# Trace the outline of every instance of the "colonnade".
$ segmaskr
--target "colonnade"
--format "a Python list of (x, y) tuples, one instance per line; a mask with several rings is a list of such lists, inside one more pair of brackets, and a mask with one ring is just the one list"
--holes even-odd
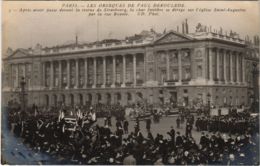
[(245, 60), (242, 52), (232, 51), (233, 50), (228, 50), (217, 48), (208, 48), (208, 76), (208, 80), (211, 82), (218, 81), (216, 82), (233, 83), (238, 84), (246, 82), (245, 77)]
[[(102, 72), (102, 83), (101, 88), (110, 87), (116, 87), (117, 79), (117, 71), (122, 72), (120, 75), (120, 87), (126, 87), (126, 62), (127, 56), (131, 56), (128, 54), (126, 55), (108, 56), (98, 57), (80, 58), (74, 59), (60, 60), (56, 60), (46, 61), (42, 63), (43, 69), (43, 87), (56, 88), (62, 88), (64, 83), (63, 79), (62, 74), (64, 70), (61, 63), (66, 63), (66, 85), (65, 89), (74, 88), (80, 88), (80, 73), (79, 63), (83, 63), (81, 62), (84, 61), (84, 67), (82, 68), (84, 71), (84, 75), (82, 76), (84, 80), (83, 86), (81, 88), (87, 88), (90, 83), (92, 88), (96, 88), (99, 84), (98, 85), (98, 80), (97, 75), (100, 68)], [(137, 68), (137, 56), (144, 54), (131, 54), (133, 67), (132, 68), (133, 78), (131, 82), (135, 87), (137, 83), (137, 76), (136, 78)], [(112, 58), (112, 74), (111, 82), (108, 82), (108, 78), (107, 72), (108, 66), (107, 64), (108, 58)], [(58, 69), (58, 86), (55, 82), (55, 67), (59, 68)], [(122, 70), (117, 68), (117, 60), (122, 60)], [(97, 65), (97, 61), (101, 59), (102, 57), (102, 65)], [(75, 63), (75, 72), (72, 72), (72, 63)], [(72, 84), (71, 77), (75, 78), (75, 82)], [(90, 67), (90, 59), (92, 63)], [(146, 68), (143, 68), (143, 72), (144, 70)], [(91, 77), (91, 82), (90, 79), (90, 75)], [(145, 67), (145, 65), (142, 66)], [(54, 65), (59, 65), (57, 66)]]

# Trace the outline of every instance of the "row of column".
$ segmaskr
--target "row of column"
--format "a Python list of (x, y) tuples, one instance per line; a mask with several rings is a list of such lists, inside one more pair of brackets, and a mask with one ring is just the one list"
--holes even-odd
[[(166, 53), (166, 65), (165, 63), (166, 67), (166, 80), (170, 80), (170, 76), (171, 72), (169, 71), (171, 70), (170, 67), (171, 69), (170, 65), (171, 67), (170, 54), (171, 56), (170, 52), (175, 53), (173, 54), (177, 55), (178, 63), (177, 61), (178, 65), (178, 82), (181, 83), (182, 79), (182, 55), (183, 57), (185, 52), (182, 50), (177, 50), (173, 51), (171, 50), (169, 51), (160, 51), (158, 52), (162, 52)], [(157, 55), (161, 56), (161, 54), (159, 54)], [(158, 66), (157, 69), (158, 71)], [(162, 57), (158, 57), (160, 58)], [(156, 63), (158, 63), (157, 61)]]
[[(93, 60), (93, 81), (92, 88), (95, 88), (97, 84), (97, 58), (100, 58), (98, 57), (91, 57)], [(112, 56), (112, 83), (111, 87), (115, 87), (116, 79), (116, 56)], [(89, 57), (82, 60), (84, 60), (84, 88), (87, 88), (88, 80), (88, 61)], [(54, 64), (55, 60), (51, 61), (47, 61), (50, 63), (50, 88), (54, 88)], [(122, 55), (123, 65), (123, 81), (121, 85), (121, 87), (125, 87), (126, 85), (126, 55)], [(79, 59), (75, 59), (75, 66), (76, 72), (75, 78), (76, 80), (74, 89), (79, 87)], [(106, 87), (106, 69), (107, 71), (106, 62), (106, 56), (104, 56), (103, 58), (102, 56), (103, 62), (103, 72), (102, 70), (103, 78), (103, 83), (101, 87)], [(70, 78), (71, 70), (70, 61), (73, 59), (68, 59), (70, 60), (66, 60), (67, 65), (67, 87), (65, 88), (70, 88)], [(136, 54), (132, 54), (133, 58), (133, 85), (136, 86)], [(58, 61), (56, 62), (58, 62), (59, 74), (59, 86), (62, 87), (62, 60)], [(45, 86), (46, 77), (46, 63), (48, 62), (44, 62), (43, 65), (43, 86)]]
[[(30, 77), (26, 77), (26, 75), (30, 75), (31, 73), (31, 71), (28, 71), (26, 67), (28, 65), (32, 65), (30, 64), (24, 63), (20, 63), (18, 64), (11, 64), (11, 66), (10, 77), (12, 81), (11, 85), (12, 83), (11, 87), (17, 88), (20, 87), (20, 82), (22, 77), (24, 77), (26, 82), (26, 87), (29, 87), (31, 82)], [(22, 72), (19, 71), (22, 70)]]
[(98, 102), (106, 104), (114, 104), (119, 102), (122, 103), (126, 104), (130, 102), (134, 102), (140, 100), (136, 92), (116, 92), (114, 93), (86, 93), (88, 94), (82, 93), (60, 94), (44, 94), (42, 97), (43, 101), (42, 104), (44, 104), (46, 106), (54, 105), (55, 107), (59, 103), (71, 105), (72, 104), (76, 105), (80, 104), (83, 105), (87, 103), (85, 102), (90, 102), (90, 104), (97, 104)]
[[(177, 50), (173, 53), (176, 53), (178, 58), (178, 82), (181, 83), (182, 79), (182, 57), (181, 57), (184, 53), (185, 52), (181, 50)], [(167, 51), (166, 58), (166, 80), (170, 80), (170, 56), (169, 52), (171, 51)]]
[[(225, 82), (234, 83), (244, 83), (246, 82), (245, 77), (245, 62), (243, 54), (235, 51), (226, 50), (215, 48), (209, 48), (208, 71), (209, 75), (208, 76), (210, 82), (214, 82), (214, 74), (215, 71), (216, 73), (216, 77), (215, 78), (219, 81), (221, 81), (221, 79)], [(220, 69), (220, 64), (222, 64), (223, 73), (223, 78), (222, 79)], [(222, 63), (220, 60), (220, 53), (222, 53)], [(214, 61), (215, 59), (215, 65), (215, 70), (214, 72), (213, 66)]]

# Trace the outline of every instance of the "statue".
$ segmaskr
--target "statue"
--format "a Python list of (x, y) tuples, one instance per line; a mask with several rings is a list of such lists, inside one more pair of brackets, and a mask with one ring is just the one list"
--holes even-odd
[(235, 37), (239, 38), (239, 34), (235, 32), (234, 33), (231, 29), (229, 35), (229, 36), (235, 38)]
[(221, 26), (220, 29), (219, 34), (222, 35), (223, 35), (223, 30)]
[(197, 27), (196, 25), (196, 32), (206, 32), (207, 30), (207, 26), (203, 26), (201, 23), (198, 23)]

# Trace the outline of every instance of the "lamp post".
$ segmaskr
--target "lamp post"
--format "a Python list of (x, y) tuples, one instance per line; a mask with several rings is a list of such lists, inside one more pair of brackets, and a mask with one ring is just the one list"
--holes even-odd
[(25, 78), (24, 77), (20, 78), (22, 79), (20, 83), (21, 87), (21, 97), (22, 111), (25, 111), (26, 107), (25, 100), (25, 94), (26, 96), (25, 89), (25, 84), (26, 86)]

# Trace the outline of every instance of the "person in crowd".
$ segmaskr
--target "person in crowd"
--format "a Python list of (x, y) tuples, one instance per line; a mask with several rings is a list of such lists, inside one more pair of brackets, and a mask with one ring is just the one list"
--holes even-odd
[(179, 130), (180, 126), (181, 120), (179, 116), (178, 116), (176, 120), (177, 127)]
[(191, 134), (192, 129), (192, 125), (188, 122), (187, 121), (186, 128), (186, 136), (189, 137), (187, 136), (192, 136), (192, 132)]
[(122, 124), (120, 119), (117, 119), (116, 123), (116, 127), (118, 130), (119, 127), (122, 128)]
[(171, 130), (168, 132), (166, 133), (171, 137), (170, 146), (174, 147), (175, 145), (175, 131), (173, 127), (174, 126), (171, 126)]
[(151, 126), (151, 119), (149, 118), (147, 119), (146, 120), (146, 128), (147, 132), (150, 132)]
[(127, 134), (128, 134), (128, 130), (129, 122), (125, 119), (123, 122), (124, 133)]
[[(57, 114), (56, 117), (39, 115), (35, 116), (25, 116), (23, 120), (17, 122), (14, 131), (17, 136), (25, 140), (30, 146), (34, 148), (35, 152), (43, 152), (49, 154), (55, 158), (63, 158), (61, 163), (72, 164), (82, 164), (111, 165), (123, 164), (132, 165), (137, 164), (150, 165), (154, 164), (167, 165), (233, 165), (241, 164), (242, 165), (255, 165), (259, 164), (257, 156), (258, 149), (256, 145), (259, 137), (257, 139), (257, 117), (243, 116), (237, 114), (220, 117), (202, 117), (200, 126), (201, 130), (213, 130), (207, 134), (202, 132), (198, 145), (192, 136), (191, 129), (192, 120), (187, 120), (186, 133), (181, 134), (178, 130), (175, 137), (175, 131), (172, 126), (168, 134), (171, 139), (167, 139), (159, 132), (154, 138), (150, 131), (146, 138), (140, 130), (139, 119), (136, 120), (136, 131), (123, 136), (124, 132), (122, 126), (118, 125), (115, 132), (110, 129), (108, 124), (101, 126), (91, 122), (93, 116), (89, 118), (89, 125), (80, 125), (77, 123), (69, 123), (66, 117), (59, 119)], [(213, 127), (209, 125), (209, 128), (205, 127), (211, 121), (218, 126), (230, 124), (230, 129), (226, 131), (220, 127)], [(14, 115), (10, 116), (15, 119)], [(242, 128), (242, 131), (238, 130)]]

